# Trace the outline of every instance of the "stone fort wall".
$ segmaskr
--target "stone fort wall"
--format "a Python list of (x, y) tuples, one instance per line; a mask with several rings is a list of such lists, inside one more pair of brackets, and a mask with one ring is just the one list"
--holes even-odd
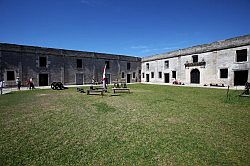
[[(163, 83), (167, 83), (171, 84), (176, 81), (186, 84), (197, 84), (201, 85), (218, 84), (230, 85), (231, 86), (242, 85), (246, 81), (250, 82), (250, 35), (245, 35), (247, 36), (243, 36), (207, 44), (192, 47), (178, 50), (163, 54), (142, 58), (142, 82)], [(243, 59), (241, 60), (239, 59), (242, 53)], [(195, 63), (194, 61), (195, 56), (197, 61)], [(192, 78), (197, 79), (197, 81), (192, 79)], [(198, 75), (196, 77), (194, 72)]]
[[(37, 86), (43, 81), (41, 75), (47, 75), (47, 80), (49, 86), (52, 82), (59, 81), (65, 84), (86, 84), (91, 83), (93, 78), (97, 82), (101, 81), (103, 70), (105, 63), (109, 63), (109, 67), (106, 71), (107, 75), (109, 78), (109, 82), (116, 80), (125, 80), (129, 82), (133, 82), (140, 81), (141, 58), (137, 57), (90, 52), (78, 51), (61, 49), (47, 48), (31, 46), (18, 45), (12, 44), (0, 43), (0, 79), (5, 81), (7, 85), (15, 85), (15, 81), (16, 77), (20, 77), (23, 84), (31, 77), (32, 77), (35, 84)], [(41, 56), (46, 60), (45, 65), (41, 67)], [(82, 63), (80, 67), (76, 65), (79, 59)], [(12, 75), (14, 72), (14, 81)]]
[[(129, 56), (89, 52), (71, 50), (48, 48), (1, 43), (0, 44), (0, 79), (6, 81), (6, 84), (15, 85), (15, 78), (20, 77), (23, 83), (31, 77), (32, 77), (36, 86), (45, 81), (48, 85), (55, 81), (59, 81), (65, 84), (86, 84), (91, 83), (93, 78), (97, 83), (101, 81), (103, 70), (105, 63), (109, 64), (107, 71), (108, 81), (123, 80), (129, 82), (146, 82), (171, 84), (177, 81), (186, 84), (197, 84), (202, 85), (217, 84), (221, 84), (233, 86), (242, 85), (247, 81), (250, 82), (250, 35), (247, 35), (225, 40), (178, 50), (153, 56), (142, 58)], [(46, 59), (45, 66), (41, 66), (41, 57)], [(81, 63), (80, 68), (77, 64), (80, 59)]]

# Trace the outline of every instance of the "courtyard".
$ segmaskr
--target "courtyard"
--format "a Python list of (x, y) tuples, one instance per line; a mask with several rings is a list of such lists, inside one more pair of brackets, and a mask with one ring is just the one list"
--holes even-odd
[(86, 95), (86, 93), (77, 93), (75, 87), (60, 91), (46, 90), (20, 91), (0, 96), (0, 165), (248, 165), (250, 161), (250, 99), (237, 96), (242, 92), (231, 90), (227, 99), (225, 89), (217, 89), (171, 86), (135, 84), (129, 86), (132, 93), (121, 93), (117, 96), (113, 96), (110, 89), (103, 97), (99, 95)]

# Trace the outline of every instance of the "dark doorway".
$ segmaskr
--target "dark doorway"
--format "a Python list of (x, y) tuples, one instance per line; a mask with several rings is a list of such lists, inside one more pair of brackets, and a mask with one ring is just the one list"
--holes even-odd
[(239, 71), (234, 71), (234, 85), (236, 86), (241, 85), (245, 85), (246, 81), (247, 83), (248, 77), (248, 70), (243, 70)]
[(164, 73), (164, 81), (165, 83), (169, 83), (170, 81), (169, 77), (169, 73)]
[(39, 74), (39, 86), (48, 86), (48, 74)]
[(110, 84), (111, 82), (111, 74), (109, 74), (105, 75), (107, 76), (107, 84)]
[(146, 74), (146, 82), (149, 82), (149, 74)]
[(83, 74), (77, 73), (76, 74), (76, 85), (83, 85)]
[(198, 69), (193, 69), (190, 74), (191, 79), (191, 83), (198, 84), (200, 83), (200, 73)]
[(127, 74), (127, 83), (130, 83), (131, 81), (131, 74)]
[(176, 79), (176, 71), (172, 71), (172, 78)]

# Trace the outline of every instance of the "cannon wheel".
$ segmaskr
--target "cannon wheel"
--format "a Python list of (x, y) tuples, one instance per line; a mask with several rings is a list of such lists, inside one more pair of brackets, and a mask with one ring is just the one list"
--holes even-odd
[(56, 86), (56, 82), (52, 82), (51, 87), (51, 89), (56, 90), (57, 89)]
[(60, 82), (56, 82), (55, 86), (56, 90), (60, 90), (61, 89), (60, 86)]
[(53, 82), (51, 85), (51, 89), (55, 90), (59, 90), (68, 89), (65, 87), (64, 86), (61, 82)]
[(63, 84), (61, 82), (58, 82), (57, 86), (58, 84), (58, 89), (62, 90), (63, 88)]

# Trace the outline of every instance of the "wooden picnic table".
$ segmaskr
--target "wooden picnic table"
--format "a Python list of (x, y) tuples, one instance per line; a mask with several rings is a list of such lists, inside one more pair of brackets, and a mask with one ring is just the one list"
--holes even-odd
[(94, 94), (92, 95), (97, 94), (101, 94), (103, 97), (104, 90), (94, 90), (90, 89), (88, 90), (87, 91), (87, 95), (91, 95)]
[(130, 93), (130, 88), (112, 88), (113, 92), (115, 93), (117, 91), (126, 91)]

